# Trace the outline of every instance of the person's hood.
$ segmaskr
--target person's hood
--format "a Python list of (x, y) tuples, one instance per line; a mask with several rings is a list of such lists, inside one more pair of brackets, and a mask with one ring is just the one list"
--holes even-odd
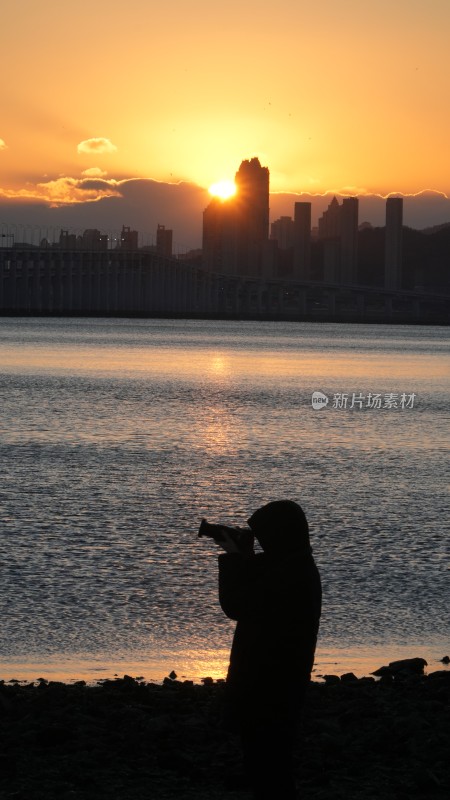
[(281, 500), (271, 502), (261, 507), (249, 518), (248, 523), (253, 532), (263, 548), (265, 552), (310, 550), (308, 522), (301, 506), (293, 501)]

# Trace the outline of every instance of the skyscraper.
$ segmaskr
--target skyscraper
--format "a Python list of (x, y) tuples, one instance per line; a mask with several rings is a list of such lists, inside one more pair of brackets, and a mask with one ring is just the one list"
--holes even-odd
[(390, 289), (400, 289), (402, 282), (402, 243), (403, 221), (403, 198), (389, 197), (386, 202), (385, 254), (385, 288)]
[(357, 264), (358, 242), (358, 222), (359, 202), (357, 197), (344, 198), (341, 208), (341, 228), (340, 233), (341, 241), (340, 264), (340, 282), (346, 284), (353, 284), (357, 282)]
[(128, 226), (123, 225), (120, 240), (120, 249), (125, 250), (138, 250), (138, 231), (133, 230)]
[(340, 235), (340, 207), (337, 198), (334, 196), (328, 207), (323, 213), (318, 222), (319, 238), (324, 240), (338, 238)]
[(356, 283), (357, 279), (358, 220), (359, 202), (357, 197), (344, 198), (341, 206), (334, 196), (327, 209), (319, 220), (319, 238), (323, 243), (324, 278), (325, 282), (338, 282), (346, 284)]
[(294, 222), (290, 216), (281, 216), (280, 218), (271, 223), (270, 230), (271, 228), (270, 239), (272, 240), (276, 240), (280, 249), (285, 250), (294, 246)]
[(173, 233), (172, 229), (167, 229), (165, 225), (157, 224), (156, 243), (156, 250), (158, 254), (169, 259), (172, 255), (172, 251)]
[(236, 213), (234, 203), (230, 200), (224, 201), (214, 197), (203, 212), (203, 225), (202, 260), (204, 268), (210, 271), (228, 274), (237, 274), (237, 236)]
[(296, 202), (294, 208), (294, 251), (293, 274), (294, 278), (301, 280), (306, 280), (310, 279), (311, 246), (311, 203), (307, 202)]
[(223, 201), (213, 198), (203, 214), (203, 239), (204, 267), (210, 270), (222, 271), (228, 274), (251, 275), (259, 275), (261, 271), (262, 248), (269, 235), (269, 171), (267, 167), (262, 167), (257, 157), (242, 162), (235, 177), (236, 193), (233, 197)]

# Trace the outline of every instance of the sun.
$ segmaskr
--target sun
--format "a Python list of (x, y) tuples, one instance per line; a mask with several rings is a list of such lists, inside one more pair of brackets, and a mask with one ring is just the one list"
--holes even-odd
[(233, 181), (227, 180), (222, 180), (215, 183), (210, 186), (209, 189), (210, 194), (223, 200), (226, 200), (231, 197), (236, 193), (236, 187)]

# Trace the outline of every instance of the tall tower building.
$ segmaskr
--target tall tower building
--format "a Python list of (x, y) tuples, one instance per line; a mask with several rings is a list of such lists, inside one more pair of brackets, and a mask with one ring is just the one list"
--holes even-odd
[(337, 198), (334, 196), (328, 207), (323, 213), (318, 222), (318, 231), (319, 239), (325, 240), (326, 239), (332, 239), (340, 237), (340, 207)]
[(296, 202), (294, 208), (294, 256), (293, 277), (300, 280), (306, 280), (310, 279), (311, 252), (311, 203), (307, 202)]
[(282, 250), (286, 250), (294, 246), (294, 222), (290, 216), (281, 216), (280, 218), (271, 223), (270, 230), (271, 228), (270, 239), (272, 240), (276, 240), (280, 249)]
[(340, 236), (341, 208), (336, 197), (333, 198), (328, 207), (319, 219), (318, 226), (318, 231), (319, 239), (322, 243), (323, 251), (324, 281), (328, 283), (335, 283), (339, 281), (340, 261)]
[(389, 197), (386, 202), (385, 254), (385, 278), (384, 283), (386, 289), (400, 289), (402, 282), (402, 244), (403, 222), (403, 198)]
[(124, 250), (138, 250), (138, 231), (133, 230), (128, 226), (123, 225), (121, 234), (120, 243), (120, 248)]
[(237, 189), (234, 201), (237, 215), (237, 274), (259, 275), (261, 267), (261, 253), (262, 243), (267, 241), (269, 237), (269, 171), (267, 167), (262, 167), (257, 157), (242, 162), (235, 177), (235, 182)]
[(237, 260), (236, 256), (237, 242), (237, 232), (235, 206), (231, 200), (224, 201), (214, 197), (203, 212), (203, 228), (202, 257), (203, 267), (209, 271), (230, 274), (237, 274)]
[(158, 254), (169, 259), (172, 255), (172, 251), (173, 233), (172, 229), (165, 228), (165, 225), (157, 224), (156, 241), (156, 250)]
[(224, 201), (213, 198), (203, 214), (203, 262), (206, 269), (241, 275), (260, 275), (262, 267), (262, 250), (269, 237), (269, 171), (267, 167), (262, 167), (257, 157), (242, 162), (235, 177), (236, 195)]
[(341, 208), (340, 214), (341, 218), (340, 225), (341, 250), (340, 257), (340, 282), (346, 284), (352, 284), (357, 282), (358, 229), (358, 224), (359, 202), (357, 197), (344, 198)]
[(359, 202), (357, 197), (350, 197), (343, 200), (341, 206), (335, 196), (319, 220), (319, 238), (323, 243), (324, 282), (349, 284), (357, 282), (358, 246), (358, 224)]

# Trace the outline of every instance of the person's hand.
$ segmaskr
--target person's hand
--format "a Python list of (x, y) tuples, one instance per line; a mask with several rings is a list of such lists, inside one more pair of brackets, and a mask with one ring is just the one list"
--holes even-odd
[(242, 552), (238, 545), (229, 533), (223, 528), (221, 528), (221, 532), (224, 537), (216, 540), (219, 545), (228, 553), (240, 553)]

